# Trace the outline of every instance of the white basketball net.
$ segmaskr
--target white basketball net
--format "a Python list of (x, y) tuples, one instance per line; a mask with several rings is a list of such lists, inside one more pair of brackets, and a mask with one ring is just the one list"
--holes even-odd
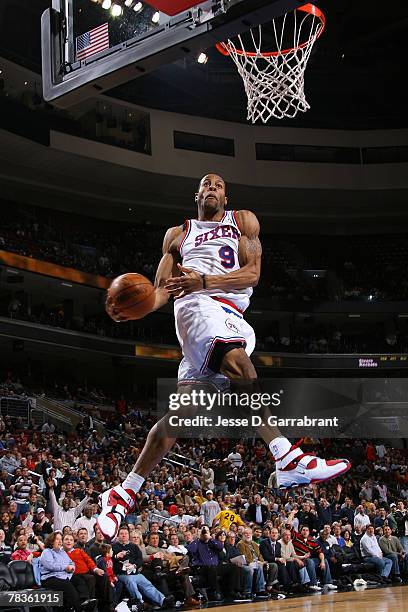
[(305, 97), (304, 88), (304, 73), (314, 44), (324, 27), (320, 19), (311, 13), (300, 13), (293, 11), (294, 26), (292, 50), (285, 49), (284, 40), (288, 40), (285, 27), (293, 27), (293, 23), (287, 26), (287, 14), (272, 21), (273, 30), (276, 46), (276, 55), (263, 55), (271, 49), (262, 49), (262, 25), (250, 29), (250, 38), (254, 48), (246, 49), (242, 36), (238, 35), (235, 42), (231, 40), (221, 43), (222, 47), (227, 50), (235, 63), (243, 80), (248, 100), (248, 110), (247, 119), (254, 123), (259, 120), (266, 124), (272, 117), (279, 119), (286, 117), (293, 118), (299, 111), (306, 112), (310, 107)]

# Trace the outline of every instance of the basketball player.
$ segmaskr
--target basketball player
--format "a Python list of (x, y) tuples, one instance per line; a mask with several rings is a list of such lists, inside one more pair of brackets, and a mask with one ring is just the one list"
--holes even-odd
[[(256, 381), (257, 375), (250, 358), (255, 346), (255, 330), (243, 319), (243, 313), (248, 306), (253, 287), (257, 285), (260, 276), (261, 250), (258, 220), (252, 212), (226, 210), (227, 200), (224, 180), (216, 174), (208, 174), (201, 180), (195, 199), (198, 209), (197, 218), (188, 220), (181, 226), (170, 228), (164, 237), (163, 255), (158, 267), (155, 282), (155, 310), (166, 304), (171, 297), (175, 298), (174, 309), (177, 335), (183, 352), (178, 374), (179, 384), (208, 381), (220, 389), (237, 380)], [(106, 537), (111, 539), (116, 536), (120, 523), (134, 507), (137, 493), (148, 475), (174, 445), (176, 439), (162, 434), (159, 421), (149, 433), (144, 447), (133, 470), (121, 484), (103, 493), (101, 497), (102, 510), (98, 519), (99, 527)], [(277, 486), (283, 488), (306, 485), (331, 479), (347, 471), (352, 465), (345, 459), (327, 461), (302, 451), (297, 445), (293, 445), (275, 428), (267, 426), (259, 428), (259, 433), (268, 445), (276, 463)], [(124, 320), (113, 306), (109, 313), (115, 320)]]

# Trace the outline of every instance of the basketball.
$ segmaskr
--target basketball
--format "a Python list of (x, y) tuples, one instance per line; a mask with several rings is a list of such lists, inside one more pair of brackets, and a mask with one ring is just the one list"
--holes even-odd
[(106, 305), (106, 310), (109, 316), (115, 321), (134, 320), (140, 319), (147, 315), (152, 309), (155, 301), (154, 288), (150, 280), (138, 273), (129, 273), (120, 276), (114, 279), (107, 292)]

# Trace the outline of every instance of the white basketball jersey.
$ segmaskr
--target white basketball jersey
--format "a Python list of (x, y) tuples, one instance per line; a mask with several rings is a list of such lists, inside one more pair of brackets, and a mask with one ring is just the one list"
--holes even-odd
[[(202, 274), (215, 275), (227, 274), (240, 268), (238, 256), (238, 247), (241, 234), (237, 223), (235, 211), (226, 211), (221, 221), (202, 221), (194, 219), (187, 220), (184, 227), (185, 233), (180, 246), (180, 252), (183, 266), (190, 268)], [(196, 292), (224, 299), (234, 304), (239, 310), (243, 311), (248, 307), (250, 298), (253, 292), (252, 288), (224, 291), (215, 289)]]

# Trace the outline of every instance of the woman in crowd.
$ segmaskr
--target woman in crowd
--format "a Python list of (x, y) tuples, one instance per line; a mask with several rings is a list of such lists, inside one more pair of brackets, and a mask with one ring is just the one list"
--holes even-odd
[(45, 548), (40, 557), (41, 586), (51, 590), (63, 592), (63, 610), (67, 611), (73, 608), (77, 612), (81, 611), (81, 603), (78, 591), (75, 586), (74, 574), (75, 566), (67, 554), (63, 549), (62, 544), (62, 536), (60, 532), (54, 532), (46, 538), (45, 544)]
[(148, 558), (148, 556), (146, 552), (146, 547), (143, 541), (142, 535), (141, 534), (139, 530), (135, 529), (134, 529), (132, 533), (130, 535), (130, 540), (133, 544), (137, 545), (140, 550), (141, 550), (144, 563)]
[(1, 514), (0, 525), (0, 529), (4, 530), (5, 536), (5, 542), (10, 545), (12, 541), (14, 531), (15, 527), (14, 526), (10, 521), (10, 516), (8, 512), (4, 512)]
[(346, 529), (343, 534), (343, 537), (345, 542), (345, 546), (347, 547), (351, 547), (353, 546), (353, 542), (351, 537), (351, 533), (350, 530)]

